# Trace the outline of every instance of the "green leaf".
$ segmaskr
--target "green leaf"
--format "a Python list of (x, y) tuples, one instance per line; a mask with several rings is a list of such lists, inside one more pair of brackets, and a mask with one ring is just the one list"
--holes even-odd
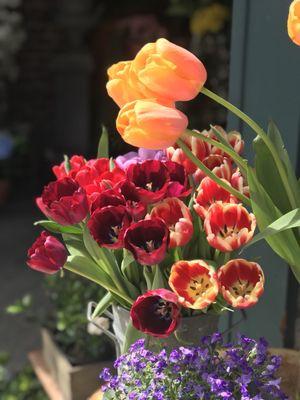
[(32, 305), (32, 296), (29, 294), (27, 294), (22, 297), (22, 298), (15, 301), (15, 303), (10, 305), (6, 307), (6, 313), (14, 315), (22, 313), (28, 310)]
[(99, 302), (96, 307), (92, 315), (92, 317), (93, 319), (97, 317), (97, 316), (101, 316), (106, 309), (113, 303), (113, 297), (111, 293), (109, 291)]
[(300, 227), (300, 207), (287, 213), (283, 215), (275, 221), (269, 225), (262, 231), (258, 234), (247, 244), (243, 247), (242, 252), (246, 248), (263, 239), (265, 239), (270, 236), (274, 235), (285, 230)]
[[(258, 226), (261, 232), (265, 230), (272, 223), (282, 216), (282, 214), (273, 202), (268, 194), (258, 180), (253, 169), (249, 167), (248, 172), (248, 181), (250, 190), (252, 207), (254, 214), (255, 214)], [(298, 243), (292, 230), (286, 230), (271, 236), (267, 236), (265, 239), (273, 250), (290, 265), (298, 281), (300, 282), (300, 248)]]
[(116, 400), (116, 398), (115, 394), (112, 390), (109, 390), (105, 391), (103, 395), (102, 400)]
[(70, 161), (68, 156), (66, 155), (64, 155), (64, 166), (67, 173), (69, 173), (69, 172), (71, 169)]
[(102, 127), (102, 132), (99, 141), (98, 147), (97, 158), (108, 158), (109, 156), (109, 143), (108, 132), (105, 126), (103, 124)]
[(152, 284), (152, 290), (166, 287), (166, 283), (160, 266), (159, 265), (155, 265), (151, 267), (154, 269), (154, 276)]
[(60, 233), (79, 234), (77, 235), (82, 234), (82, 232), (81, 228), (74, 226), (64, 226), (57, 223), (53, 221), (47, 220), (42, 220), (34, 223), (34, 226), (41, 226), (53, 233)]

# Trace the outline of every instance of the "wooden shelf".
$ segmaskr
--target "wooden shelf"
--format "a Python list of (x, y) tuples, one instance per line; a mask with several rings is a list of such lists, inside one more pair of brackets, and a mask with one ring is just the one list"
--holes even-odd
[[(43, 358), (42, 351), (40, 350), (31, 351), (31, 352), (27, 355), (33, 368), (45, 392), (49, 398), (49, 400), (64, 400), (63, 396), (56, 382), (51, 375), (49, 371)], [(102, 400), (102, 394), (98, 391), (91, 396), (88, 400)]]

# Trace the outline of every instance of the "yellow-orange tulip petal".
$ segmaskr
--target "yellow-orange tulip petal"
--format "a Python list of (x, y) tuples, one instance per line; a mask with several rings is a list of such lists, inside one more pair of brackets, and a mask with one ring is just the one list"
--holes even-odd
[(189, 51), (168, 41), (168, 40), (161, 38), (154, 43), (148, 43), (139, 51), (132, 63), (132, 68), (138, 79), (147, 89), (154, 93), (156, 98), (163, 98), (172, 101), (185, 101), (190, 100), (197, 96), (204, 84), (207, 78), (207, 73), (205, 68), (201, 61)]
[(288, 20), (287, 22), (288, 34), (292, 41), (296, 44), (300, 46), (300, 0), (294, 0), (291, 4), (289, 10)]
[(181, 260), (172, 265), (169, 281), (170, 288), (179, 296), (179, 301), (184, 307), (201, 310), (207, 307), (216, 300), (219, 290), (219, 283), (214, 268), (202, 260), (195, 260), (189, 261)]
[(152, 100), (138, 100), (126, 104), (119, 112), (116, 122), (117, 129), (124, 141), (134, 146), (143, 148), (156, 150), (166, 148), (174, 144), (187, 127), (188, 123), (187, 117), (177, 109), (160, 104)]

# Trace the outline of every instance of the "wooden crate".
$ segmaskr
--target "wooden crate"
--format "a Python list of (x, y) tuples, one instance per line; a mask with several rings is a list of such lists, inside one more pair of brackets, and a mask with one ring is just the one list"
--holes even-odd
[(101, 383), (99, 379), (99, 375), (102, 369), (106, 367), (111, 368), (113, 363), (112, 361), (99, 362), (80, 366), (73, 366), (69, 361), (67, 357), (58, 347), (54, 341), (52, 336), (47, 329), (42, 329), (42, 342), (43, 346), (42, 351), (44, 360), (54, 380), (57, 384), (62, 394), (64, 400), (80, 400), (87, 399), (90, 395), (100, 387)]

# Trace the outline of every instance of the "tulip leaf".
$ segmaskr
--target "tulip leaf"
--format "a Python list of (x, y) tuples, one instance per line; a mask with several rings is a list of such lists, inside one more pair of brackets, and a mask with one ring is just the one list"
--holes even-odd
[(83, 243), (82, 236), (76, 235), (66, 234), (62, 234), (62, 237), (65, 245), (71, 255), (76, 256), (74, 255), (84, 256), (88, 258), (90, 257)]
[(81, 228), (75, 226), (69, 225), (71, 226), (64, 226), (57, 223), (53, 221), (47, 220), (40, 220), (42, 221), (37, 221), (33, 224), (36, 226), (41, 226), (53, 233), (63, 233), (79, 235), (83, 233), (82, 232)]
[[(253, 169), (249, 167), (248, 170), (248, 181), (250, 190), (252, 207), (254, 213), (260, 230), (262, 232), (271, 224), (282, 216), (282, 214), (273, 202), (268, 194), (257, 178)], [(273, 250), (290, 265), (298, 281), (300, 282), (300, 248), (298, 243), (292, 230), (285, 230), (271, 236), (267, 236), (265, 239)]]
[(152, 290), (156, 289), (165, 288), (166, 286), (165, 280), (163, 274), (159, 265), (155, 265), (151, 267), (154, 269), (154, 276), (152, 284)]
[(103, 124), (102, 127), (102, 132), (99, 141), (98, 147), (97, 158), (108, 158), (109, 156), (109, 143), (108, 132), (105, 126)]
[(69, 173), (71, 169), (71, 166), (69, 158), (67, 155), (64, 155), (64, 167), (66, 172)]
[(109, 292), (107, 292), (105, 296), (100, 300), (95, 309), (92, 315), (92, 319), (96, 318), (97, 316), (101, 316), (106, 310), (113, 302), (113, 295)]
[(300, 207), (287, 213), (283, 215), (275, 221), (269, 225), (264, 230), (259, 233), (247, 244), (243, 247), (242, 252), (246, 248), (263, 239), (265, 239), (270, 236), (274, 235), (285, 230), (300, 227)]

